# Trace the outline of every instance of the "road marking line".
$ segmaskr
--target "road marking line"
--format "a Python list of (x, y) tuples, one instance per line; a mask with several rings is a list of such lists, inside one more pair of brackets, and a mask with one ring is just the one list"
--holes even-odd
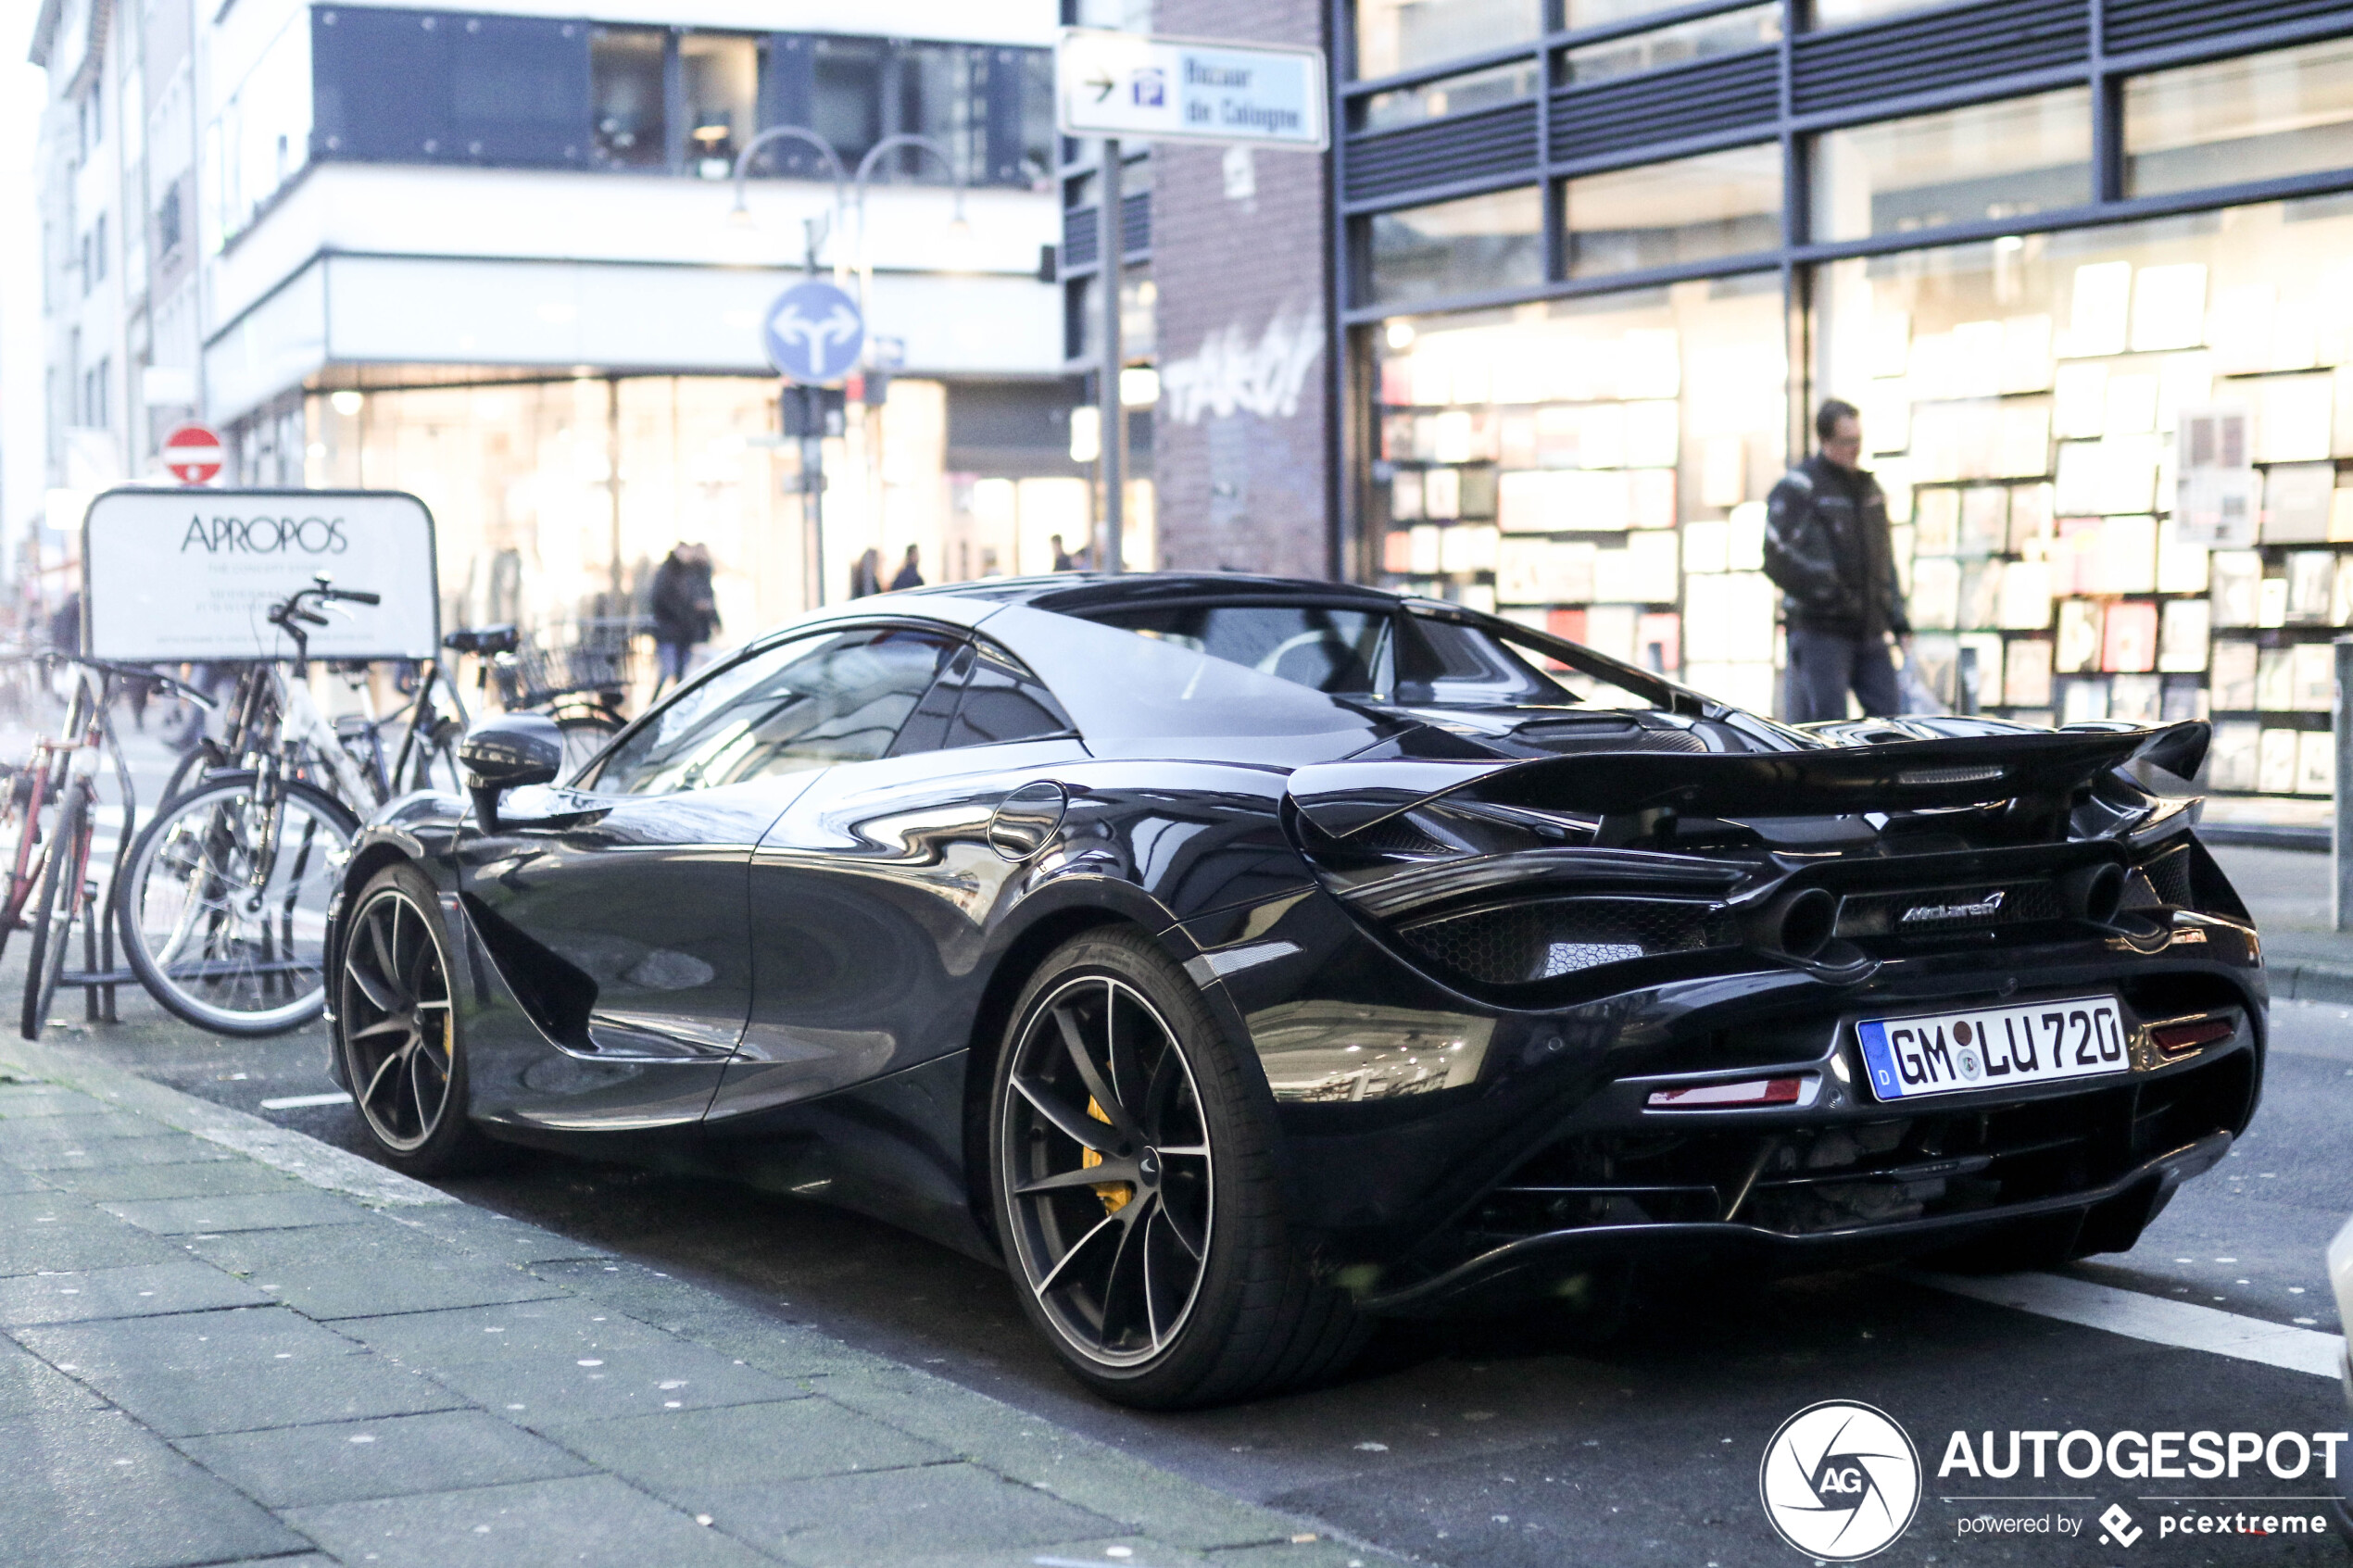
[(275, 1110), (341, 1105), (350, 1103), (350, 1096), (342, 1090), (331, 1093), (269, 1098), (259, 1101), (260, 1109)]
[(2067, 1276), (2040, 1273), (1982, 1277), (1917, 1273), (1905, 1275), (1919, 1284), (1971, 1298), (2153, 1343), (2197, 1350), (2336, 1380), (2343, 1376), (2346, 1340), (2342, 1336), (2309, 1329), (2277, 1324), (2197, 1304), (2163, 1298)]

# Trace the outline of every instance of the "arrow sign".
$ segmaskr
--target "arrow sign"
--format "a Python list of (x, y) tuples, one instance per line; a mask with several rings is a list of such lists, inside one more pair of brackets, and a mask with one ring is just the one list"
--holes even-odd
[(769, 360), (780, 374), (803, 384), (827, 384), (837, 382), (859, 362), (864, 340), (863, 320), (851, 295), (828, 282), (811, 280), (789, 288), (773, 303), (763, 322), (762, 338)]
[(1315, 50), (1157, 36), (1068, 27), (1059, 33), (1055, 59), (1059, 131), (1071, 136), (1111, 136), (1132, 140), (1189, 140), (1221, 144), (1320, 150), (1328, 143), (1327, 92), (1323, 55)]

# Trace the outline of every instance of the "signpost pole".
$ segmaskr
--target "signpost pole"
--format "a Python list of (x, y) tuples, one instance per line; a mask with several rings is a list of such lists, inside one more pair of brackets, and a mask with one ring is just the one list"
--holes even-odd
[(2333, 649), (2335, 679), (2333, 745), (2335, 752), (2334, 803), (2332, 840), (2333, 877), (2333, 926), (2338, 933), (2353, 930), (2353, 842), (2348, 842), (2348, 811), (2353, 809), (2353, 636), (2335, 639)]
[(1126, 428), (1119, 389), (1124, 358), (1121, 304), (1124, 266), (1122, 157), (1119, 139), (1108, 136), (1101, 141), (1099, 185), (1099, 282), (1101, 292), (1101, 354), (1098, 376), (1103, 501), (1102, 559), (1097, 569), (1115, 574), (1123, 571), (1124, 485), (1126, 462)]
[(807, 580), (811, 585), (812, 608), (822, 608), (827, 600), (824, 580), (824, 417), (821, 399), (813, 387), (787, 385), (783, 394), (786, 400), (799, 399), (802, 405), (799, 478), (805, 530)]

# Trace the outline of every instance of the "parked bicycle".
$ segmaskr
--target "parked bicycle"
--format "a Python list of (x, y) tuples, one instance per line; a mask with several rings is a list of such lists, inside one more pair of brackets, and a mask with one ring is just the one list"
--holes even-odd
[(147, 669), (59, 652), (43, 652), (10, 660), (49, 671), (67, 667), (74, 673), (65, 721), (57, 739), (38, 738), (27, 765), (0, 768), (6, 787), (5, 815), (17, 822), (18, 839), (0, 908), (0, 949), (30, 912), (31, 945), (19, 1024), (23, 1038), (38, 1040), (62, 978), (72, 929), (85, 920), (104, 922), (104, 901), (91, 872), (98, 823), (97, 776), (101, 759), (112, 763), (122, 813), (114, 862), (118, 876), (135, 825), (136, 804), (131, 771), (113, 729), (110, 707), (122, 684), (132, 680), (161, 684), (195, 703), (206, 699), (182, 683)]
[(394, 784), (444, 768), (462, 720), (442, 721), (426, 682), (409, 709), (403, 740), (388, 769), (382, 764), (382, 723), (339, 728), (320, 716), (308, 690), (308, 629), (329, 623), (321, 608), (336, 603), (377, 604), (373, 592), (337, 588), (324, 577), (271, 609), (269, 619), (294, 645), (290, 662), (256, 665), (241, 678), (228, 727), (212, 767), (164, 803), (131, 847), (121, 869), (115, 911), (125, 958), (133, 972), (167, 1010), (223, 1035), (261, 1035), (296, 1027), (318, 1017), (325, 1002), (323, 938), (327, 907), (361, 815), (389, 797)]
[(603, 638), (554, 647), (527, 644), (514, 625), (503, 623), (449, 633), (443, 645), (482, 659), (477, 685), (496, 683), (502, 708), (507, 711), (541, 710), (556, 721), (563, 746), (563, 777), (569, 778), (598, 755), (627, 721), (620, 705), (628, 683), (628, 652), (625, 638)]

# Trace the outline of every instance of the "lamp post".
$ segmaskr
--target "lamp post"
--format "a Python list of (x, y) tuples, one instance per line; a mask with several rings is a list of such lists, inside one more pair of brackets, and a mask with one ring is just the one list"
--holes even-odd
[[(954, 197), (950, 230), (960, 234), (969, 230), (964, 214), (965, 180), (951, 153), (937, 140), (917, 133), (900, 132), (886, 136), (871, 146), (860, 160), (851, 182), (857, 227), (858, 304), (861, 315), (871, 322), (870, 300), (872, 264), (865, 201), (872, 178), (886, 155), (904, 147), (927, 154), (938, 160), (950, 176)], [(863, 383), (864, 405), (868, 409), (865, 440), (870, 538), (880, 545), (882, 521), (881, 426), (871, 411), (875, 408), (871, 370)], [(870, 330), (866, 343), (871, 356), (875, 340)]]
[[(829, 143), (814, 132), (796, 125), (775, 125), (761, 131), (737, 153), (733, 170), (734, 204), (729, 215), (731, 222), (748, 226), (751, 220), (746, 201), (748, 170), (754, 155), (774, 143), (788, 140), (809, 146), (820, 153), (831, 175), (834, 190), (834, 224), (837, 226), (844, 204), (847, 176), (840, 159)], [(814, 276), (816, 243), (812, 230), (809, 235), (805, 255), (805, 270)], [(837, 260), (836, 270), (837, 279), (841, 270)]]
[[(780, 389), (780, 420), (788, 434), (794, 421), (789, 406), (797, 391), (800, 396), (799, 486), (805, 525), (803, 571), (809, 602), (815, 608), (824, 604), (823, 538), (824, 518), (824, 416), (817, 388), (786, 385)], [(830, 144), (813, 131), (797, 125), (775, 125), (757, 132), (738, 153), (733, 168), (734, 204), (728, 218), (733, 224), (749, 225), (751, 220), (746, 199), (749, 167), (756, 153), (777, 142), (791, 141), (815, 149), (830, 172), (834, 190), (833, 208), (827, 231), (838, 230), (845, 201), (846, 174), (839, 157)], [(817, 270), (818, 228), (816, 219), (804, 220), (804, 269), (812, 279)], [(842, 270), (837, 254), (834, 271), (838, 282)]]

